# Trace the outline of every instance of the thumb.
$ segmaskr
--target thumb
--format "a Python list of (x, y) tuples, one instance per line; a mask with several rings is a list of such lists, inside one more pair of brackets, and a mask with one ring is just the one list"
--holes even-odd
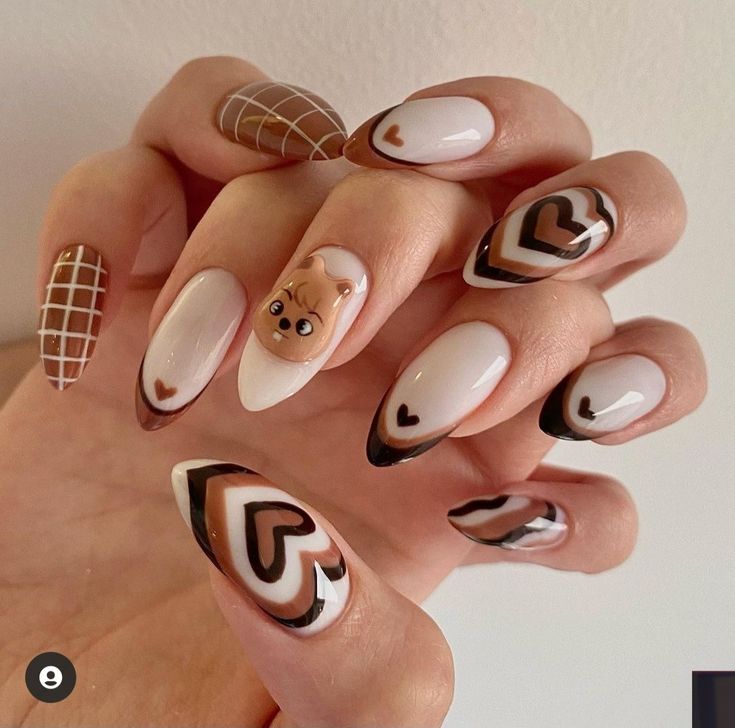
[(453, 667), (450, 649), (436, 624), (416, 605), (404, 598), (373, 573), (318, 514), (256, 473), (241, 466), (210, 460), (191, 460), (175, 466), (172, 477), (177, 502), (199, 545), (219, 571), (212, 570), (212, 585), (217, 602), (262, 681), (281, 709), (271, 724), (273, 728), (338, 728), (382, 725), (440, 727), (451, 701), (453, 690)]

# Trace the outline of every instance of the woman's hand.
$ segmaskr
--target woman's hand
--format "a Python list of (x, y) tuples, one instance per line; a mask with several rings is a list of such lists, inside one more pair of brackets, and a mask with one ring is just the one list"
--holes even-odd
[[(679, 188), (660, 161), (633, 151), (590, 161), (590, 136), (580, 119), (549, 92), (519, 80), (495, 78), (467, 79), (420, 92), (421, 104), (405, 104), (363, 125), (345, 147), (345, 156), (371, 169), (353, 168), (343, 161), (299, 164), (237, 144), (250, 84), (266, 80), (256, 68), (234, 58), (211, 58), (188, 63), (147, 107), (128, 146), (83, 161), (55, 190), (41, 238), (42, 351), (47, 375), (59, 391), (49, 391), (40, 366), (29, 375), (1, 412), (3, 491), (8, 510), (3, 531), (3, 678), (0, 699), (9, 723), (290, 726), (440, 725), (452, 698), (451, 654), (437, 626), (416, 606), (459, 564), (527, 560), (553, 568), (597, 572), (625, 560), (635, 542), (636, 514), (626, 490), (610, 478), (543, 466), (554, 436), (617, 444), (669, 424), (698, 406), (706, 386), (701, 354), (692, 336), (676, 324), (645, 318), (615, 326), (600, 291), (668, 252), (683, 230), (685, 211)], [(24, 692), (23, 673), (31, 656), (49, 649), (64, 653), (77, 665), (77, 688), (63, 704), (41, 705)], [(235, 645), (213, 604), (204, 559), (197, 559), (168, 487), (169, 473), (174, 468), (174, 489), (181, 512), (209, 557), (213, 596), (242, 645)], [(278, 151), (279, 128), (270, 114), (268, 146)], [(282, 144), (286, 155), (304, 156), (303, 146)], [(236, 87), (239, 118), (226, 104)], [(259, 476), (222, 463), (242, 464)]]

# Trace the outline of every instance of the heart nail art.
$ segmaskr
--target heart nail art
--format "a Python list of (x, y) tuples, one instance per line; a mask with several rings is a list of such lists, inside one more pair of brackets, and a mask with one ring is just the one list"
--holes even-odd
[(369, 462), (376, 466), (387, 466), (413, 459), (438, 444), (487, 398), (505, 373), (510, 363), (510, 348), (507, 340), (500, 330), (484, 322), (474, 321), (456, 325), (444, 332), (427, 346), (401, 373), (383, 398), (375, 414), (368, 437), (366, 449)]
[(337, 545), (300, 502), (253, 471), (240, 465), (212, 460), (193, 460), (177, 464), (172, 473), (172, 481), (178, 506), (199, 545), (212, 563), (260, 607), (269, 616), (302, 637), (323, 630), (335, 621), (345, 608), (349, 594), (349, 577), (344, 559)]
[(383, 136), (383, 140), (388, 143), (394, 146), (398, 147), (402, 147), (404, 144), (404, 140), (400, 138), (399, 134), (400, 128), (398, 124), (393, 124), (388, 128)]
[(154, 384), (154, 388), (157, 398), (162, 401), (170, 398), (176, 394), (178, 390), (176, 387), (168, 387), (163, 383), (161, 379), (156, 379)]
[(521, 549), (526, 550), (544, 548), (558, 544), (567, 534), (566, 516), (563, 510), (551, 503), (522, 496), (503, 495), (494, 497), (473, 499), (459, 504), (449, 511), (448, 519), (452, 526), (468, 538), (479, 543), (511, 550)]
[(415, 414), (409, 414), (407, 404), (401, 404), (397, 411), (396, 419), (398, 427), (408, 427), (416, 425), (420, 422), (419, 416)]
[(288, 159), (317, 161), (333, 159), (341, 155), (342, 147), (347, 136), (343, 121), (333, 108), (321, 97), (303, 88), (282, 82), (262, 81), (244, 86), (228, 94), (223, 101), (217, 115), (217, 124), (221, 132), (230, 140), (256, 150)]
[(656, 407), (662, 399), (666, 390), (666, 378), (660, 367), (647, 357), (631, 354), (625, 354), (581, 366), (559, 383), (549, 395), (542, 408), (539, 419), (539, 427), (549, 435), (566, 440), (587, 440), (601, 437), (611, 432), (621, 430)]
[(590, 187), (576, 187), (553, 194), (523, 206), (505, 215), (488, 230), (465, 264), (464, 279), (470, 285), (487, 288), (506, 287), (535, 282), (555, 274), (569, 265), (584, 258), (604, 245), (614, 232), (617, 218), (614, 203), (605, 193)]

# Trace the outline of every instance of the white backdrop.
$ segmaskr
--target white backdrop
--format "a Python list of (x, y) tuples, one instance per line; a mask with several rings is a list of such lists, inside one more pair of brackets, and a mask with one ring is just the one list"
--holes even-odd
[(224, 53), (246, 56), (277, 77), (313, 88), (337, 105), (350, 127), (416, 89), (456, 77), (487, 74), (519, 76), (549, 86), (587, 119), (595, 135), (597, 155), (637, 147), (662, 157), (680, 179), (690, 206), (690, 223), (683, 243), (662, 263), (621, 285), (609, 298), (619, 320), (647, 313), (679, 320), (698, 333), (711, 365), (711, 393), (703, 409), (680, 425), (617, 449), (572, 442), (553, 451), (556, 462), (613, 472), (632, 489), (641, 513), (641, 538), (633, 559), (612, 573), (593, 577), (551, 572), (538, 567), (475, 567), (453, 576), (426, 604), (455, 647), (457, 695), (447, 725), (452, 728), (506, 726), (683, 728), (690, 725), (690, 670), (735, 668), (735, 492), (731, 414), (735, 409), (732, 376), (735, 164), (733, 137), (735, 77), (735, 4), (726, 0), (504, 1), (446, 0), (240, 0), (144, 0), (37, 2), (6, 0), (0, 4), (0, 161), (0, 256), (0, 341), (24, 336), (35, 329), (34, 272), (37, 226), (52, 183), (78, 158), (124, 141), (139, 110), (180, 64), (195, 56)]

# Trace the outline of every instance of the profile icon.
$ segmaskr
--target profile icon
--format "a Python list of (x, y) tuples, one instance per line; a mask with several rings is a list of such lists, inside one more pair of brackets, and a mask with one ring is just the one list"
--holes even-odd
[(76, 679), (76, 671), (70, 660), (64, 655), (54, 652), (46, 652), (38, 655), (31, 660), (26, 669), (25, 680), (27, 688), (33, 697), (40, 701), (48, 703), (59, 702), (69, 696), (75, 687)]

